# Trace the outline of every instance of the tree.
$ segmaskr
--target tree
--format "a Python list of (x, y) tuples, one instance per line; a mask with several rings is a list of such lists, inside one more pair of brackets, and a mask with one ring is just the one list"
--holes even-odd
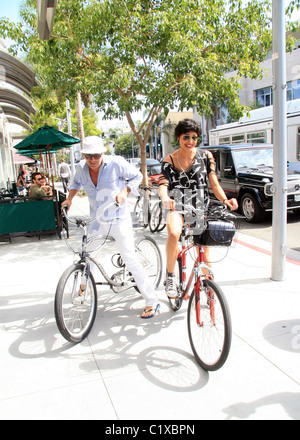
[(131, 134), (125, 134), (127, 135), (122, 135), (116, 140), (115, 145), (116, 145), (115, 149), (115, 153), (122, 156), (126, 158), (132, 157), (132, 140), (133, 138)]
[[(140, 145), (144, 183), (147, 183), (146, 160), (146, 146), (153, 123), (160, 113), (176, 107), (180, 109), (195, 107), (200, 114), (212, 114), (215, 103), (226, 104), (230, 113), (240, 117), (244, 113), (238, 98), (240, 76), (259, 78), (261, 74), (260, 64), (271, 44), (271, 0), (250, 0), (246, 6), (242, 0), (65, 0), (57, 5), (52, 39), (47, 42), (37, 40), (35, 0), (27, 0), (22, 15), (27, 27), (13, 26), (3, 19), (0, 34), (15, 39), (19, 47), (27, 53), (27, 60), (52, 88), (69, 97), (79, 92), (92, 95), (95, 103), (105, 114), (107, 118), (126, 116), (131, 129)], [(132, 113), (143, 108), (149, 109), (149, 114), (138, 129), (132, 118)], [(236, 71), (236, 75), (230, 78), (226, 77), (227, 71)], [(292, 0), (291, 5), (299, 7), (300, 0)], [(141, 133), (146, 129), (144, 137)]]

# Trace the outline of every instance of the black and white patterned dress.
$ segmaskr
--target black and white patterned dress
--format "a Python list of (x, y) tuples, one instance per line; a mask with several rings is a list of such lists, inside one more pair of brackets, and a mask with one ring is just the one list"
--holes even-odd
[(162, 179), (166, 179), (168, 182), (169, 197), (175, 200), (175, 210), (178, 211), (183, 212), (186, 221), (191, 222), (196, 219), (189, 218), (189, 213), (185, 210), (185, 206), (192, 206), (198, 210), (206, 211), (209, 203), (208, 178), (208, 174), (212, 171), (211, 166), (212, 161), (208, 156), (207, 151), (203, 150), (197, 150), (194, 161), (190, 168), (185, 171), (180, 170), (175, 167), (172, 156), (170, 156), (172, 163), (166, 162), (162, 162)]

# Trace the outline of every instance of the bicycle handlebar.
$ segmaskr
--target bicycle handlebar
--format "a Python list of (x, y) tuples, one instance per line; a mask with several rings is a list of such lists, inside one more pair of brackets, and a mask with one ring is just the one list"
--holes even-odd
[(76, 225), (78, 227), (84, 227), (89, 225), (93, 222), (99, 220), (103, 217), (107, 210), (113, 206), (117, 207), (118, 209), (120, 206), (119, 202), (113, 201), (105, 207), (101, 213), (96, 217), (88, 220), (83, 220), (79, 218), (77, 218), (74, 220), (70, 219), (70, 218), (67, 214), (67, 207), (66, 205), (62, 207), (62, 211), (67, 220), (71, 223)]
[(224, 219), (231, 220), (235, 220), (239, 218), (243, 218), (229, 211), (228, 210), (227, 206), (220, 202), (219, 206), (211, 206), (206, 209), (202, 209), (196, 208), (190, 205), (185, 205), (183, 210), (175, 211), (184, 215), (190, 213), (194, 215), (196, 220), (197, 217), (202, 218), (206, 221), (211, 220), (219, 220)]

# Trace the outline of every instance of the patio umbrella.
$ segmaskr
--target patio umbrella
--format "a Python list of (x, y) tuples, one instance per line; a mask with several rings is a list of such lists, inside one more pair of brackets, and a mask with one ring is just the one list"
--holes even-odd
[[(23, 140), (19, 143), (13, 147), (18, 150), (19, 154), (41, 154), (48, 154), (49, 161), (50, 167), (52, 167), (51, 160), (51, 153), (67, 147), (80, 142), (80, 139), (74, 137), (55, 129), (51, 126), (46, 124)], [(54, 180), (52, 174), (52, 183), (54, 189)]]
[(72, 145), (80, 142), (80, 139), (74, 137), (55, 129), (46, 124), (13, 147), (19, 151), (19, 153), (26, 152), (31, 152), (31, 154), (36, 154), (40, 152), (47, 153), (50, 149), (55, 151)]

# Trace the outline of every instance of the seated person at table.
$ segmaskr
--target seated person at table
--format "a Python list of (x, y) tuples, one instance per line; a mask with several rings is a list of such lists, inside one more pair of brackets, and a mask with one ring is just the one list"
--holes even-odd
[[(45, 177), (40, 174), (42, 173), (36, 172), (32, 174), (32, 184), (29, 190), (29, 198), (36, 200), (42, 200), (50, 198), (49, 196), (52, 195), (52, 190), (51, 193), (47, 194), (43, 188), (46, 182)], [(49, 188), (48, 185), (47, 188)]]
[(47, 180), (45, 176), (42, 176), (42, 180), (40, 181), (41, 185), (42, 190), (43, 189), (47, 196), (52, 196), (53, 194), (51, 186), (50, 186), (48, 181), (47, 183)]

